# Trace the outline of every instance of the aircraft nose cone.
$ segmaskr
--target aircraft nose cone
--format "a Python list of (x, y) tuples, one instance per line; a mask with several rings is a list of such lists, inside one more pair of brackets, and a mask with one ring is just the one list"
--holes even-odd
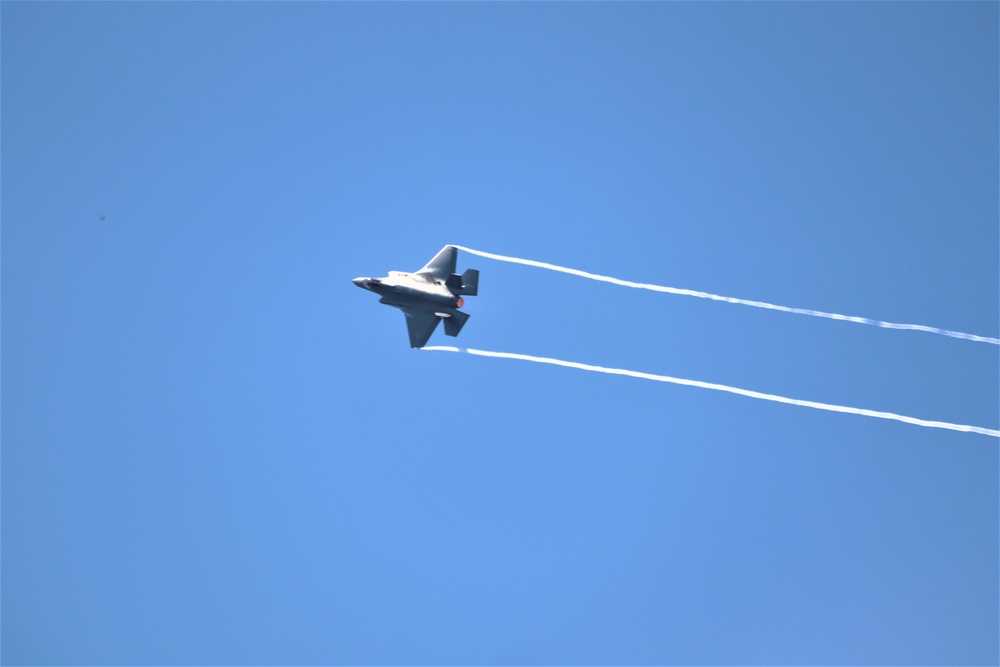
[(360, 287), (364, 287), (363, 282), (365, 279), (361, 277), (352, 280), (353, 284)]

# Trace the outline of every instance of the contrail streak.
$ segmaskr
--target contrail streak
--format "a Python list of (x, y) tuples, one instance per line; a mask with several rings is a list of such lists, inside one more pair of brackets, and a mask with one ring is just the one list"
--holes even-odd
[(634, 282), (537, 261), (495, 254), (456, 245), (454, 247), (472, 254), (491, 259), (541, 268), (623, 286), (673, 294), (688, 296), (785, 312), (870, 325), (884, 328), (921, 331), (972, 341), (1000, 345), (1000, 339), (914, 324), (903, 324), (881, 321), (868, 318), (777, 305), (764, 302), (717, 295), (704, 292), (645, 283)]
[(626, 376), (655, 381), (702, 388), (731, 393), (758, 399), (835, 412), (845, 413), (898, 421), (919, 426), (980, 434), (1000, 438), (1000, 430), (938, 421), (932, 421), (891, 413), (790, 398), (718, 384), (622, 369), (611, 368), (550, 358), (511, 353), (486, 351), (468, 348), (464, 349), (450, 346), (426, 346), (422, 350), (435, 351), (462, 352), (479, 356), (520, 360), (578, 369), (587, 371)]

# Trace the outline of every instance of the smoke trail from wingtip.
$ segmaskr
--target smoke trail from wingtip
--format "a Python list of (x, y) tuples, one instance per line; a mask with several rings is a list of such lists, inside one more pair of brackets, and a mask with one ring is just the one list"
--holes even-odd
[(486, 351), (468, 348), (464, 349), (450, 346), (428, 346), (421, 349), (431, 351), (465, 352), (477, 356), (520, 360), (578, 369), (587, 371), (626, 376), (655, 381), (702, 388), (730, 393), (758, 399), (834, 412), (845, 413), (897, 421), (918, 426), (981, 434), (993, 437), (1000, 438), (1000, 431), (981, 427), (921, 419), (892, 413), (791, 398), (718, 384), (622, 369), (605, 367), (545, 357), (541, 357), (512, 353)]
[(1000, 345), (1000, 339), (916, 324), (902, 324), (876, 320), (862, 317), (778, 305), (765, 302), (729, 297), (698, 291), (630, 281), (537, 261), (485, 252), (458, 245), (453, 247), (485, 258), (536, 267), (617, 285), (653, 291), (700, 298), (778, 311), (857, 323), (891, 329), (922, 331), (965, 340)]

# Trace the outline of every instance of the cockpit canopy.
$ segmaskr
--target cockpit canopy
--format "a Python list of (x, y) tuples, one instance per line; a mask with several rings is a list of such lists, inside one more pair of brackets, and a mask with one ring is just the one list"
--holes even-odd
[(382, 285), (381, 280), (376, 278), (355, 278), (352, 282), (356, 285), (365, 289), (371, 290)]

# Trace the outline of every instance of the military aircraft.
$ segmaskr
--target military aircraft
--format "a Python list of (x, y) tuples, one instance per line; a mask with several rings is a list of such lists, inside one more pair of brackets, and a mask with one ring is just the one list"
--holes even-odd
[(457, 309), (465, 305), (462, 296), (477, 296), (479, 272), (470, 268), (460, 275), (456, 274), (457, 247), (445, 246), (426, 266), (414, 273), (391, 271), (386, 278), (356, 278), (352, 281), (355, 285), (380, 295), (380, 303), (401, 309), (406, 317), (411, 347), (420, 348), (426, 344), (441, 319), (445, 321), (444, 327), (446, 335), (456, 337), (471, 316)]

